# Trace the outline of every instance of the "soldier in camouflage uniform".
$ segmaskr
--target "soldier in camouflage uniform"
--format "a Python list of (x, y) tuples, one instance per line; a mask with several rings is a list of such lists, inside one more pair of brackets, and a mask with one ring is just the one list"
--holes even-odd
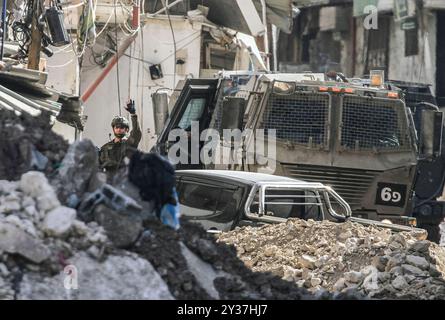
[(99, 152), (99, 162), (100, 168), (106, 172), (109, 179), (121, 168), (124, 166), (124, 158), (131, 156), (132, 152), (136, 150), (141, 139), (142, 135), (139, 125), (134, 104), (134, 100), (130, 100), (127, 104), (126, 109), (131, 115), (132, 129), (128, 138), (126, 136), (129, 130), (129, 123), (126, 118), (117, 116), (112, 121), (111, 125), (115, 136), (114, 139), (102, 146)]

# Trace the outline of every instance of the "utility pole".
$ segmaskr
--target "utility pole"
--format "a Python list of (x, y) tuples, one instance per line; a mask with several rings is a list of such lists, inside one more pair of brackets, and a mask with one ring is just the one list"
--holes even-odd
[(42, 37), (41, 32), (39, 28), (39, 23), (38, 19), (42, 14), (43, 5), (42, 2), (44, 0), (33, 0), (33, 13), (31, 29), (31, 41), (29, 49), (28, 60), (28, 69), (39, 70), (40, 57)]

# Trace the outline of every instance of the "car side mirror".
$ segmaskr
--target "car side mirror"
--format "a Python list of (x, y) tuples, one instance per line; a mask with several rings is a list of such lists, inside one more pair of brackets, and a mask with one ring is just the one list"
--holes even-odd
[(152, 98), (154, 118), (155, 132), (156, 135), (159, 135), (161, 133), (168, 118), (168, 96), (166, 92), (155, 92), (157, 93), (153, 93)]
[(223, 101), (222, 109), (222, 113), (221, 128), (224, 129), (242, 129), (244, 114), (246, 105), (246, 101), (244, 98), (234, 97), (225, 97)]
[(441, 152), (442, 137), (443, 127), (443, 112), (434, 110), (429, 110), (425, 109), (427, 110), (422, 110), (421, 117), (420, 144), (420, 153), (425, 157), (436, 157), (440, 156)]

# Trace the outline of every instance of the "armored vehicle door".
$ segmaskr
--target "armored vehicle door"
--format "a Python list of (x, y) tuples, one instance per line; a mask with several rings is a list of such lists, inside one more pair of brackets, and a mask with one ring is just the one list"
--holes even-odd
[[(191, 143), (193, 139), (199, 143), (199, 137), (202, 131), (208, 128), (213, 112), (215, 95), (217, 91), (218, 79), (188, 79), (185, 84), (165, 124), (163, 129), (158, 138), (156, 147), (157, 151), (164, 155), (168, 154), (170, 147), (178, 141), (169, 141), (169, 136), (175, 135), (180, 133), (187, 137), (187, 153), (190, 160)], [(179, 129), (179, 131), (171, 131), (175, 129)], [(191, 166), (186, 167), (191, 169)], [(192, 163), (189, 161), (188, 164)]]

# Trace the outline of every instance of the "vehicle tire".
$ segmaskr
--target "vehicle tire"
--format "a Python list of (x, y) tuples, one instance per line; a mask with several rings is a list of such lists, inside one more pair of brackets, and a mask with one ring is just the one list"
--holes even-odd
[(421, 224), (417, 227), (424, 229), (428, 232), (428, 235), (427, 240), (434, 242), (438, 244), (439, 244), (441, 239), (441, 235), (440, 228), (438, 224)]

